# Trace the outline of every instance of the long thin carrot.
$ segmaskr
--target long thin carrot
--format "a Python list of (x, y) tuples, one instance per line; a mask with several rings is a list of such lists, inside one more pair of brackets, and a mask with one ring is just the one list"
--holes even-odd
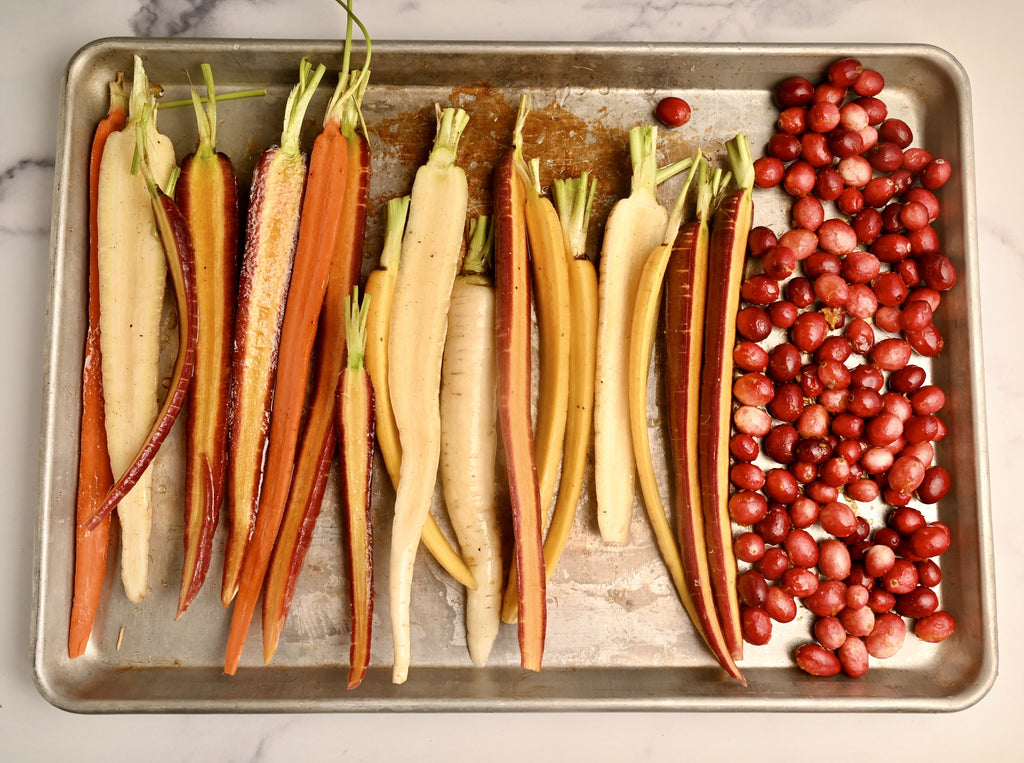
[(557, 497), (544, 543), (545, 575), (550, 580), (570, 534), (583, 486), (592, 431), (598, 313), (598, 290), (597, 271), (586, 253), (586, 241), (596, 184), (586, 172), (579, 177), (564, 181), (556, 178), (554, 185), (554, 198), (562, 228), (568, 265), (571, 317), (570, 365), (573, 371), (570, 380), (564, 452)]
[(375, 446), (375, 396), (373, 386), (364, 364), (367, 296), (360, 305), (357, 286), (352, 297), (345, 300), (347, 309), (346, 334), (347, 361), (339, 382), (336, 418), (342, 491), (347, 528), (351, 626), (348, 689), (356, 689), (364, 678), (370, 659), (374, 601), (373, 538), (371, 515), (372, 456)]
[(107, 516), (94, 531), (87, 530), (82, 523), (102, 501), (113, 482), (105, 431), (99, 324), (100, 318), (97, 223), (99, 172), (103, 149), (109, 135), (123, 129), (127, 114), (127, 94), (124, 88), (123, 73), (109, 84), (110, 98), (108, 112), (95, 131), (90, 158), (90, 239), (88, 281), (88, 317), (82, 378), (82, 408), (78, 482), (76, 502), (75, 555), (74, 586), (69, 633), (69, 657), (76, 658), (84, 653), (91, 633), (106, 572), (111, 518)]
[(541, 668), (546, 632), (546, 581), (542, 548), (541, 502), (535, 458), (531, 405), (531, 303), (529, 255), (526, 222), (527, 173), (521, 150), (521, 131), (527, 108), (522, 100), (512, 146), (495, 168), (494, 187), (495, 252), (494, 260), (499, 428), (506, 457), (515, 542), (516, 585), (519, 601), (518, 630), (522, 667), (538, 672)]
[(216, 98), (211, 67), (201, 65), (208, 94), (205, 112), (196, 91), (192, 90), (199, 139), (196, 150), (182, 161), (181, 172), (176, 188), (176, 200), (189, 223), (196, 259), (197, 294), (200, 332), (197, 343), (195, 372), (189, 398), (186, 446), (184, 556), (176, 619), (182, 616), (203, 586), (212, 556), (213, 541), (223, 500), (227, 465), (227, 415), (229, 403), (232, 338), (237, 290), (238, 198), (237, 177), (230, 158), (216, 148), (217, 121)]
[[(539, 159), (533, 158), (527, 167), (525, 182), (526, 186), (525, 217), (529, 244), (534, 302), (539, 338), (539, 377), (535, 435), (537, 479), (540, 493), (541, 527), (547, 525), (549, 512), (564, 448), (569, 399), (571, 330), (569, 267), (562, 228), (553, 202), (541, 192)], [(519, 603), (514, 585), (508, 585), (503, 599), (502, 620), (514, 623)]]
[(700, 418), (700, 473), (710, 569), (716, 606), (729, 649), (734, 659), (741, 660), (743, 647), (736, 580), (737, 570), (733, 549), (731, 520), (728, 512), (729, 482), (729, 438), (731, 433), (733, 361), (732, 357), (747, 241), (753, 214), (752, 194), (753, 172), (748, 138), (742, 132), (726, 144), (737, 187), (718, 203), (711, 226), (708, 273), (708, 308), (706, 314), (704, 345), (704, 365), (701, 380)]

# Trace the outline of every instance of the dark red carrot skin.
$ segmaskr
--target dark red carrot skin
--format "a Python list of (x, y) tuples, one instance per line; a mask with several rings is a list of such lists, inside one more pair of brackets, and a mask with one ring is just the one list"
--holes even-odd
[(277, 640), (287, 618), (296, 581), (301, 572), (313, 529), (318, 518), (336, 441), (334, 413), (339, 381), (346, 355), (344, 301), (359, 280), (371, 173), (369, 144), (360, 133), (347, 135), (349, 156), (345, 208), (342, 213), (345, 223), (339, 233), (318, 327), (317, 351), (314, 355), (314, 385), (308, 414), (301, 434), (289, 493), (272, 555), (267, 565), (263, 610), (264, 655), (266, 660), (276, 647)]
[(152, 462), (182, 409), (194, 370), (195, 350), (198, 334), (198, 314), (194, 277), (194, 257), (188, 224), (172, 198), (158, 188), (154, 188), (153, 207), (158, 230), (164, 248), (178, 308), (179, 346), (177, 358), (168, 393), (150, 433), (130, 466), (109, 491), (103, 502), (86, 522), (87, 529), (94, 529), (132, 488)]
[(514, 531), (520, 617), (518, 625), (522, 667), (540, 671), (546, 631), (546, 580), (543, 560), (540, 496), (535, 462), (531, 404), (530, 343), (530, 270), (525, 233), (525, 188), (516, 168), (514, 154), (509, 152), (495, 169), (494, 190), (494, 217), (495, 235), (494, 266), (499, 424), (507, 464)]
[[(690, 362), (701, 360), (704, 316), (700, 308), (704, 298), (694, 290), (705, 286), (693, 283), (697, 269), (698, 241), (703, 229), (699, 220), (682, 224), (675, 240), (665, 276), (664, 330), (666, 359), (665, 379), (674, 480), (674, 491), (680, 552), (689, 592), (700, 621), (698, 625), (703, 638), (720, 663), (732, 676), (746, 684), (732, 658), (717, 615), (710, 580), (701, 578), (698, 555), (707, 547), (702, 516), (700, 490), (687, 476), (700, 460), (687, 436), (689, 419), (699, 411), (699, 385), (691, 383), (689, 378)], [(695, 514), (699, 517), (696, 522), (690, 518)]]
[(727, 510), (729, 454), (728, 450), (731, 422), (733, 364), (732, 353), (736, 332), (736, 316), (752, 210), (749, 191), (741, 189), (728, 194), (717, 207), (711, 229), (708, 281), (709, 294), (705, 333), (705, 359), (701, 387), (701, 479), (708, 546), (708, 556), (716, 607), (730, 652), (736, 661), (742, 658), (743, 645), (736, 588), (736, 564), (731, 549), (731, 528)]
[(112, 102), (107, 115), (99, 124), (94, 135), (90, 159), (90, 241), (88, 275), (88, 315), (82, 379), (82, 407), (78, 480), (76, 500), (75, 567), (68, 647), (70, 657), (75, 658), (84, 653), (92, 630), (106, 572), (111, 519), (109, 515), (93, 530), (87, 530), (82, 523), (101, 503), (113, 483), (106, 438), (99, 334), (100, 306), (99, 297), (97, 224), (97, 192), (101, 156), (108, 136), (123, 129), (126, 119), (126, 109)]
[[(214, 536), (218, 523), (223, 500), (227, 466), (227, 404), (230, 388), (230, 364), (225, 364), (220, 368), (203, 369), (197, 358), (193, 390), (205, 388), (200, 379), (200, 373), (218, 374), (216, 382), (221, 391), (217, 399), (225, 401), (224, 423), (217, 431), (211, 459), (204, 453), (200, 459), (186, 458), (186, 511), (183, 542), (186, 550), (186, 565), (183, 569), (183, 590), (180, 597), (178, 617), (186, 610), (201, 589), (209, 570)], [(231, 159), (218, 151), (213, 157), (220, 172), (221, 187), (225, 195), (222, 210), (209, 210), (223, 230), (224, 244), (234, 266), (238, 241), (238, 181)], [(218, 299), (225, 307), (224, 326), (200, 326), (199, 331), (211, 336), (204, 341), (219, 341), (221, 356), (230, 358), (233, 341), (234, 307), (237, 290), (236, 267), (227, 267), (211, 286), (219, 291)], [(175, 191), (177, 205), (187, 217), (192, 201), (195, 154), (191, 154), (183, 160)], [(187, 452), (195, 452), (199, 447), (195, 427), (189, 426)], [(201, 264), (196, 262), (197, 299), (201, 298), (199, 281)], [(198, 494), (202, 496), (201, 506), (192, 506), (191, 498)], [(187, 412), (191, 421), (196, 415), (196, 403)], [(201, 483), (202, 491), (196, 491), (195, 482)], [(194, 560), (189, 570), (187, 562), (190, 557)]]
[[(374, 598), (373, 543), (371, 509), (371, 496), (373, 453), (376, 445), (375, 430), (375, 394), (369, 374), (362, 370), (361, 379), (364, 388), (366, 427), (356, 430), (347, 426), (342, 397), (346, 388), (346, 376), (354, 372), (347, 368), (342, 374), (337, 405), (337, 425), (342, 495), (347, 499), (344, 507), (348, 521), (348, 561), (351, 623), (350, 664), (347, 689), (356, 689), (363, 680), (370, 660)], [(358, 579), (366, 582), (366, 593), (361, 597), (355, 583)], [(351, 379), (353, 384), (359, 384), (360, 378)]]

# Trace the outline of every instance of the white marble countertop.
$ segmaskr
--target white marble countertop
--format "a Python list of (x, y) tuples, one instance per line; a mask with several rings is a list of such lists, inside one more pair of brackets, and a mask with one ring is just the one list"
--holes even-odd
[(964, 64), (973, 92), (984, 345), (1001, 648), (999, 677), (990, 693), (975, 706), (951, 715), (522, 714), (205, 716), (78, 716), (50, 707), (33, 686), (30, 647), (30, 609), (47, 271), (59, 85), (64, 65), (83, 43), (109, 35), (322, 38), (340, 29), (340, 8), (327, 0), (50, 0), (7, 5), (0, 31), (0, 79), (5, 107), (0, 113), (0, 356), (11, 363), (0, 379), (0, 398), (9, 403), (0, 442), (0, 468), (6, 488), (0, 511), (5, 530), (0, 539), (0, 760), (360, 760), (733, 760), (745, 757), (774, 760), (857, 759), (880, 754), (894, 760), (1007, 760), (1020, 758), (1019, 710), (1024, 704), (1024, 662), (1010, 643), (1024, 627), (1018, 584), (1024, 577), (1024, 525), (1017, 516), (1020, 488), (1013, 488), (1017, 447), (1023, 446), (1024, 361), (1018, 347), (1020, 290), (1024, 282), (1024, 237), (1012, 221), (1020, 216), (1019, 161), (1008, 153), (1020, 148), (1024, 120), (1016, 75), (1024, 13), (1019, 4), (995, 0), (967, 3), (951, 0), (860, 0), (825, 4), (807, 0), (682, 2), (667, 0), (398, 0), (360, 3), (362, 17), (376, 39), (423, 39), (565, 41), (799, 42), (860, 42), (928, 43), (944, 48)]

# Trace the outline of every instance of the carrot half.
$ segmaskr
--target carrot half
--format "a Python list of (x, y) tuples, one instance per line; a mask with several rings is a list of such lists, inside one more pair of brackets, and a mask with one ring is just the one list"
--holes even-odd
[[(300, 65), (299, 82), (292, 91), (287, 102), (280, 146), (274, 146), (263, 152), (254, 170), (239, 290), (232, 365), (227, 502), (229, 526), (221, 601), (228, 606), (238, 590), (244, 556), (252, 533), (260, 492), (260, 483), (286, 302), (299, 235), (300, 210), (306, 183), (307, 159), (298, 142), (304, 113), (326, 68), (321, 65), (315, 71), (305, 58)], [(263, 574), (249, 584), (252, 601), (234, 612), (247, 625), (246, 606), (254, 606)]]
[(101, 505), (87, 522), (87, 527), (92, 528), (99, 522), (129, 493), (149, 467), (183, 407), (194, 369), (196, 344), (198, 335), (198, 309), (195, 291), (194, 256), (187, 222), (172, 199), (158, 184), (150, 167), (144, 135), (148, 116), (144, 115), (136, 126), (139, 168), (151, 197), (153, 214), (159, 240), (165, 255), (177, 305), (178, 323), (178, 353), (166, 396), (150, 432), (131, 465), (111, 488)]
[[(139, 153), (145, 150), (149, 167), (161, 183), (169, 187), (177, 170), (172, 142), (157, 130), (152, 94), (141, 58), (135, 55), (127, 118), (123, 129), (108, 136), (103, 149), (97, 193), (97, 229), (100, 300), (100, 337), (104, 403), (104, 420), (113, 476), (123, 475), (137, 462), (159, 414), (160, 361), (160, 328), (167, 278), (167, 255), (154, 231), (156, 225), (151, 195), (139, 170)], [(121, 578), (127, 598), (139, 603), (148, 593), (149, 550), (152, 516), (151, 473), (146, 470), (133, 479), (136, 486), (120, 499), (110, 500), (109, 494), (86, 521), (86, 526), (99, 524), (105, 514), (117, 507), (121, 541)], [(140, 147), (138, 125), (148, 113)]]
[[(526, 193), (525, 216), (531, 263), (533, 292), (539, 339), (539, 372), (535, 442), (536, 448), (535, 459), (540, 496), (542, 530), (547, 524), (565, 444), (570, 382), (571, 313), (569, 275), (569, 262), (566, 256), (564, 236), (557, 212), (551, 200), (541, 194), (540, 160), (534, 157), (526, 168)], [(505, 622), (515, 622), (517, 615), (517, 598), (514, 586), (508, 585), (503, 601), (502, 617)]]
[(499, 431), (506, 456), (515, 542), (516, 584), (519, 602), (518, 630), (522, 667), (538, 672), (541, 668), (546, 630), (546, 581), (542, 548), (542, 509), (535, 458), (531, 403), (531, 302), (529, 253), (526, 223), (526, 203), (527, 191), (521, 154), (521, 132), (526, 111), (522, 102), (514, 133), (513, 147), (497, 164), (494, 180), (494, 214), (495, 240), (494, 263)]
[(100, 121), (94, 134), (90, 158), (90, 241), (88, 275), (88, 315), (82, 378), (82, 408), (78, 481), (76, 500), (75, 557), (74, 583), (68, 646), (70, 657), (75, 658), (83, 654), (87, 646), (95, 618), (106, 572), (111, 519), (107, 517), (93, 530), (87, 530), (82, 523), (103, 500), (113, 483), (105, 430), (99, 325), (100, 317), (97, 220), (99, 172), (103, 149), (109, 135), (124, 128), (127, 115), (127, 94), (124, 88), (122, 73), (109, 86), (110, 101), (107, 115)]
[(185, 491), (184, 556), (176, 619), (181, 617), (198, 594), (206, 578), (212, 555), (213, 538), (219, 521), (227, 469), (227, 414), (229, 407), (232, 331), (235, 321), (235, 299), (237, 294), (238, 182), (231, 160), (216, 149), (217, 103), (211, 67), (201, 65), (208, 95), (205, 112), (197, 92), (192, 90), (199, 140), (195, 151), (183, 159), (174, 197), (188, 222), (196, 260), (196, 286), (199, 320), (195, 370), (189, 397), (186, 452)]
[[(369, 144), (356, 129), (361, 88), (351, 100), (337, 101), (329, 111), (323, 134), (330, 134), (335, 151), (346, 154), (347, 172), (339, 184), (321, 191), (334, 196), (333, 200), (308, 192), (302, 215), (313, 214), (332, 228), (330, 246), (326, 250), (328, 270), (325, 290), (316, 296), (316, 312), (307, 328), (317, 333), (312, 368), (314, 375), (312, 396), (296, 450), (283, 466), (291, 473), (290, 490), (280, 499), (284, 503), (261, 503), (260, 512), (266, 522), (277, 521), (279, 528), (265, 523), (277, 539), (269, 559), (264, 562), (266, 576), (262, 615), (264, 661), (271, 660), (289, 611), (294, 590), (317, 521), (336, 444), (335, 413), (339, 378), (346, 360), (345, 302), (359, 282), (371, 170)], [(369, 72), (352, 71), (347, 82), (365, 82)], [(336, 204), (340, 199), (340, 207), (328, 213), (319, 207), (324, 204)], [(303, 397), (295, 399), (299, 413), (302, 409)], [(307, 376), (303, 375), (302, 392), (304, 396)]]
[(633, 171), (629, 195), (616, 202), (607, 218), (599, 265), (599, 309), (593, 429), (594, 433), (595, 493), (599, 531), (606, 542), (622, 545), (628, 542), (635, 498), (635, 461), (632, 450), (626, 389), (629, 319), (635, 300), (638, 279), (646, 257), (662, 240), (669, 214), (657, 199), (656, 126), (644, 125), (630, 129), (629, 146)]
[(741, 659), (743, 647), (738, 597), (736, 585), (737, 567), (733, 549), (731, 520), (728, 511), (729, 485), (729, 443), (732, 413), (733, 348), (736, 334), (736, 317), (739, 307), (747, 240), (753, 217), (752, 191), (753, 171), (748, 139), (741, 133), (727, 143), (728, 155), (737, 187), (719, 202), (711, 225), (707, 282), (708, 294), (704, 341), (704, 365), (701, 380), (700, 418), (702, 423), (700, 438), (700, 477), (708, 552), (708, 563), (713, 586), (715, 603), (730, 652), (735, 660)]
[(579, 177), (568, 180), (555, 179), (553, 196), (562, 229), (568, 266), (569, 299), (571, 315), (570, 364), (572, 371), (569, 388), (564, 450), (558, 492), (544, 544), (545, 574), (549, 582), (571, 532), (584, 482), (592, 428), (598, 315), (598, 286), (597, 271), (586, 253), (586, 241), (596, 184), (586, 172)]

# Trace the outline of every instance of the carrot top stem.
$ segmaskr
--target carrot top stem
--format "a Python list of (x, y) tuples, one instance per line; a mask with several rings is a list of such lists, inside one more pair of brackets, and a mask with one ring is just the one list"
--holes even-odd
[[(135, 124), (136, 138), (135, 154), (133, 160), (133, 172), (141, 172), (151, 196), (156, 199), (158, 195), (158, 184), (154, 176), (146, 155), (146, 147), (145, 132), (151, 119), (156, 112), (155, 107), (155, 98), (151, 97), (149, 102), (143, 105), (141, 115)], [(172, 171), (167, 189), (161, 189), (171, 197), (180, 171), (176, 166)]]
[(383, 269), (388, 269), (397, 264), (401, 256), (402, 240), (407, 219), (410, 201), (409, 195), (391, 198), (386, 205), (386, 219), (383, 245), (380, 256), (379, 266)]
[(442, 109), (438, 106), (439, 111), (437, 132), (433, 146), (426, 163), (429, 166), (444, 168), (450, 167), (456, 163), (458, 144), (462, 134), (469, 121), (469, 116), (463, 109), (450, 107)]
[(280, 148), (284, 153), (294, 156), (300, 154), (300, 134), (304, 115), (310, 101), (326, 70), (323, 64), (318, 65), (315, 70), (307, 58), (303, 58), (300, 64), (300, 70), (299, 81), (292, 90), (286, 103), (283, 128)]
[(203, 104), (204, 100), (199, 95), (195, 87), (191, 88), (192, 102), (195, 110), (199, 140), (195, 154), (198, 159), (209, 159), (216, 151), (216, 132), (217, 128), (216, 99), (212, 69), (208, 63), (202, 63), (201, 67), (205, 85), (207, 90), (206, 107), (204, 111)]
[(754, 171), (749, 140), (745, 134), (741, 132), (732, 139), (726, 143), (726, 147), (731, 167), (737, 186), (741, 189), (749, 191), (754, 187)]
[(559, 215), (567, 248), (574, 258), (579, 259), (586, 258), (586, 241), (592, 207), (596, 189), (596, 179), (591, 179), (588, 172), (583, 172), (579, 177), (565, 180), (559, 179), (554, 180), (553, 193), (554, 202)]
[(519, 105), (513, 131), (513, 143), (514, 165), (528, 192), (532, 195), (537, 195), (539, 191), (539, 184), (536, 190), (531, 179), (529, 167), (523, 155), (523, 128), (531, 107), (531, 99), (528, 93), (521, 93)]
[(345, 296), (345, 312), (346, 316), (345, 327), (347, 354), (347, 366), (349, 370), (357, 371), (363, 368), (364, 363), (367, 333), (366, 329), (368, 309), (371, 299), (370, 294), (365, 294), (361, 302), (359, 298), (359, 288), (357, 284), (353, 289), (353, 296)]
[(466, 275), (483, 275), (488, 271), (492, 257), (494, 236), (493, 226), (489, 217), (484, 214), (470, 219), (468, 226), (468, 235), (467, 252), (463, 260), (462, 273)]
[(693, 157), (688, 157), (672, 163), (656, 170), (656, 184), (660, 184), (690, 167), (694, 161)]
[(663, 239), (663, 245), (670, 246), (674, 241), (682, 222), (685, 202), (691, 184), (696, 176), (706, 177), (706, 163), (699, 149), (695, 156), (691, 158), (688, 164), (690, 170), (680, 190), (670, 215)]
[[(218, 94), (217, 100), (221, 102), (248, 98), (266, 96), (267, 92), (266, 88), (256, 88)], [(195, 104), (191, 96), (185, 99), (166, 101), (162, 101), (157, 104), (157, 109), (162, 111), (168, 109), (177, 108)], [(205, 104), (210, 100), (207, 96), (199, 96), (200, 103)]]
[(632, 169), (631, 184), (631, 194), (643, 188), (654, 194), (656, 189), (657, 181), (656, 147), (657, 135), (657, 127), (653, 125), (644, 125), (629, 131), (629, 146)]
[[(360, 105), (369, 78), (372, 53), (372, 44), (367, 29), (354, 13), (352, 9), (352, 2), (337, 1), (347, 12), (346, 35), (342, 65), (337, 86), (328, 104), (324, 121), (325, 125), (333, 121), (344, 124), (346, 117), (353, 118), (352, 130), (356, 122), (361, 123), (365, 135), (366, 131), (362, 118)], [(364, 37), (366, 48), (366, 54), (362, 70), (349, 70), (350, 65), (353, 24), (358, 26)], [(353, 104), (355, 109), (349, 112)]]

